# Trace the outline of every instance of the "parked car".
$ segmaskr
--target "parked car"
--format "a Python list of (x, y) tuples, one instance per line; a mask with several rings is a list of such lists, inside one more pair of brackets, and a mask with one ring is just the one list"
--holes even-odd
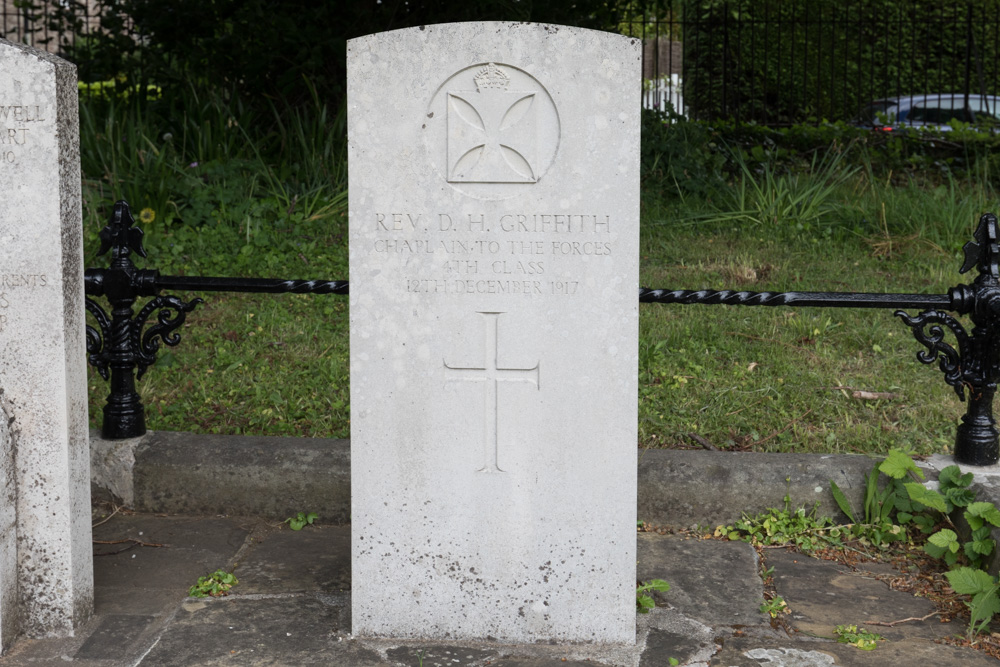
[(915, 128), (926, 127), (944, 131), (952, 130), (951, 123), (956, 120), (967, 123), (995, 124), (1000, 128), (1000, 97), (987, 95), (970, 94), (967, 107), (965, 96), (959, 93), (940, 93), (892, 97), (873, 101), (864, 108), (854, 122), (857, 126), (889, 131), (910, 127)]

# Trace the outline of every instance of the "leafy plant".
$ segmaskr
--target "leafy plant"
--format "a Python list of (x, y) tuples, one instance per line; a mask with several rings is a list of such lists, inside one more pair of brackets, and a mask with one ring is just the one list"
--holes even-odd
[(1000, 598), (998, 594), (1000, 586), (996, 578), (981, 570), (968, 567), (960, 567), (945, 574), (952, 588), (958, 593), (972, 596), (971, 600), (966, 603), (970, 610), (971, 615), (968, 633), (970, 639), (987, 628), (994, 615), (1000, 612)]
[[(922, 510), (923, 506), (912, 501), (903, 480), (910, 473), (923, 479), (923, 474), (910, 457), (896, 450), (892, 450), (882, 462), (876, 464), (866, 476), (863, 516), (854, 510), (845, 495), (834, 481), (830, 481), (831, 492), (840, 509), (851, 520), (850, 533), (864, 543), (880, 547), (896, 540), (904, 539), (907, 535), (900, 525), (914, 520), (914, 512)], [(880, 488), (880, 472), (887, 477), (886, 483)]]
[(877, 641), (884, 640), (884, 637), (876, 633), (868, 632), (864, 628), (860, 628), (856, 625), (837, 625), (835, 631), (838, 642), (852, 645), (862, 650), (869, 651), (875, 650), (877, 646)]
[(226, 596), (231, 588), (239, 582), (234, 575), (220, 568), (210, 575), (199, 577), (197, 583), (189, 589), (188, 596), (197, 598)]
[(312, 525), (319, 516), (313, 512), (308, 513), (298, 512), (295, 516), (287, 518), (283, 523), (287, 523), (292, 531), (298, 531), (307, 525)]
[(761, 612), (767, 613), (773, 619), (777, 618), (780, 614), (790, 614), (791, 612), (787, 604), (781, 596), (775, 596), (770, 599), (765, 599), (759, 608)]
[(812, 511), (807, 513), (803, 506), (792, 511), (790, 495), (784, 497), (785, 509), (770, 508), (767, 512), (751, 517), (745, 514), (732, 525), (718, 526), (714, 533), (716, 537), (726, 537), (730, 540), (740, 540), (763, 545), (790, 544), (807, 551), (814, 550), (831, 541), (837, 542), (841, 535), (841, 529), (835, 525), (829, 517), (817, 517), (819, 502), (817, 502)]
[(654, 598), (650, 595), (650, 591), (666, 592), (670, 589), (670, 585), (665, 581), (661, 579), (654, 579), (647, 582), (638, 584), (636, 590), (636, 604), (638, 613), (647, 613), (656, 606)]
[[(981, 569), (997, 546), (991, 535), (992, 527), (1000, 527), (1000, 511), (990, 502), (976, 501), (974, 492), (969, 488), (974, 478), (972, 473), (963, 474), (957, 466), (948, 466), (939, 474), (939, 490), (928, 489), (921, 481), (902, 482), (903, 479), (924, 480), (924, 475), (909, 456), (894, 449), (869, 474), (866, 487), (865, 520), (889, 521), (894, 509), (899, 523), (913, 523), (925, 533), (930, 533), (943, 521), (952, 527), (943, 527), (930, 534), (924, 548), (928, 554), (941, 559), (953, 569), (945, 574), (955, 593), (972, 596), (968, 605), (971, 614), (968, 635), (970, 639), (987, 627), (995, 614), (1000, 613), (1000, 581)], [(955, 510), (964, 507), (963, 515), (970, 528), (970, 539), (963, 543), (949, 517)], [(867, 650), (862, 633), (851, 630), (855, 626), (838, 626), (838, 641), (844, 641), (845, 636), (855, 637), (860, 643), (847, 641)], [(831, 489), (839, 506), (853, 520), (852, 510), (846, 497), (831, 480)], [(884, 473), (889, 480), (882, 490), (878, 489), (878, 472)], [(964, 557), (973, 567), (958, 566), (959, 558)], [(876, 530), (871, 525), (865, 530)]]

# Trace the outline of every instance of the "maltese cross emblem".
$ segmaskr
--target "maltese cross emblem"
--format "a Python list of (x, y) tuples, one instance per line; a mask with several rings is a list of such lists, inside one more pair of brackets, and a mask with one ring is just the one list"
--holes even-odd
[(492, 62), (475, 74), (476, 90), (449, 91), (447, 95), (447, 124), (448, 182), (510, 183), (533, 183), (537, 181), (536, 166), (536, 133), (535, 92), (507, 90), (509, 76)]

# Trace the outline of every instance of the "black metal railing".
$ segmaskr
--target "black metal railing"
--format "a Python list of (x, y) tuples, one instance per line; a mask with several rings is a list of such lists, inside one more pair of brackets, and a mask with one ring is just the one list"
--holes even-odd
[[(995, 214), (982, 215), (974, 235), (975, 240), (964, 245), (965, 257), (960, 274), (976, 268), (979, 273), (972, 283), (955, 286), (945, 294), (905, 294), (818, 292), (762, 292), (719, 290), (674, 290), (639, 288), (640, 303), (893, 309), (925, 348), (916, 355), (925, 365), (937, 362), (947, 381), (963, 402), (968, 395), (968, 408), (956, 433), (955, 457), (958, 462), (974, 465), (990, 465), (1000, 460), (1000, 437), (991, 411), (1000, 371), (1000, 232)], [(348, 294), (347, 281), (333, 281), (161, 276), (158, 271), (136, 268), (130, 257), (133, 252), (145, 257), (141, 229), (135, 227), (127, 202), (117, 202), (108, 225), (100, 232), (100, 253), (113, 252), (108, 269), (86, 269), (85, 294), (106, 297), (112, 308), (110, 317), (94, 300), (86, 298), (86, 308), (94, 317), (99, 327), (87, 326), (88, 360), (112, 386), (104, 411), (102, 434), (107, 439), (138, 437), (146, 432), (143, 406), (134, 384), (155, 361), (160, 344), (175, 345), (181, 342), (176, 330), (202, 299), (187, 300), (159, 294), (161, 290), (334, 294)], [(969, 316), (975, 326), (969, 334), (947, 311)], [(152, 297), (136, 314), (133, 310), (138, 297)], [(945, 341), (945, 327), (953, 333), (959, 349)], [(147, 327), (147, 320), (157, 312), (156, 323)], [(915, 309), (920, 312), (912, 316), (902, 309)]]
[[(779, 125), (816, 119), (851, 120), (871, 101), (894, 96), (934, 93), (994, 95), (1000, 93), (1000, 5), (991, 0), (944, 3), (927, 0), (888, 3), (865, 0), (641, 0), (609, 4), (609, 29), (643, 39), (644, 106), (661, 109), (683, 97), (681, 112), (694, 119), (729, 119)], [(89, 61), (98, 56), (92, 45), (103, 40), (80, 39), (89, 35), (121, 32), (130, 37), (123, 44), (142, 42), (132, 32), (136, 27), (112, 5), (88, 0), (69, 2), (57, 0), (0, 0), (0, 36), (67, 55), (77, 64), (84, 79), (108, 68)]]
[[(115, 204), (110, 221), (100, 234), (101, 246), (97, 254), (113, 253), (108, 269), (86, 269), (85, 274), (85, 291), (88, 296), (105, 296), (111, 307), (111, 316), (89, 297), (85, 305), (99, 327), (86, 326), (88, 360), (112, 386), (104, 410), (101, 435), (109, 440), (137, 437), (146, 433), (144, 409), (134, 384), (155, 361), (161, 343), (172, 346), (181, 342), (176, 330), (184, 323), (187, 314), (204, 301), (200, 298), (184, 301), (175, 296), (159, 295), (162, 290), (250, 292), (275, 294), (280, 293), (347, 294), (347, 281), (292, 280), (248, 278), (161, 276), (157, 270), (137, 269), (131, 258), (132, 252), (145, 257), (142, 229), (137, 228), (127, 203), (121, 200)], [(139, 297), (153, 297), (136, 314), (133, 309)], [(157, 312), (156, 323), (147, 328), (147, 320)]]
[(919, 94), (997, 94), (1000, 90), (1000, 5), (989, 0), (944, 3), (919, 0), (895, 3), (874, 3), (867, 0), (712, 0), (648, 0), (630, 3), (618, 30), (644, 41), (644, 78), (660, 85), (645, 84), (643, 106), (663, 109), (666, 101), (682, 93), (684, 108), (675, 110), (691, 118), (705, 120), (727, 119), (779, 126), (812, 118), (850, 121), (870, 102), (881, 98)]

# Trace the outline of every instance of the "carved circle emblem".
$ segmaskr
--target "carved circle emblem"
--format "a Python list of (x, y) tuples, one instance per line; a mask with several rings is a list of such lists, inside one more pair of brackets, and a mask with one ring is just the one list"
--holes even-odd
[(422, 123), (428, 153), (435, 168), (445, 181), (463, 193), (480, 199), (495, 200), (508, 198), (524, 192), (540, 180), (555, 160), (560, 136), (560, 121), (554, 102), (544, 86), (524, 70), (501, 63), (488, 62), (475, 64), (456, 72), (440, 86), (431, 100)]

